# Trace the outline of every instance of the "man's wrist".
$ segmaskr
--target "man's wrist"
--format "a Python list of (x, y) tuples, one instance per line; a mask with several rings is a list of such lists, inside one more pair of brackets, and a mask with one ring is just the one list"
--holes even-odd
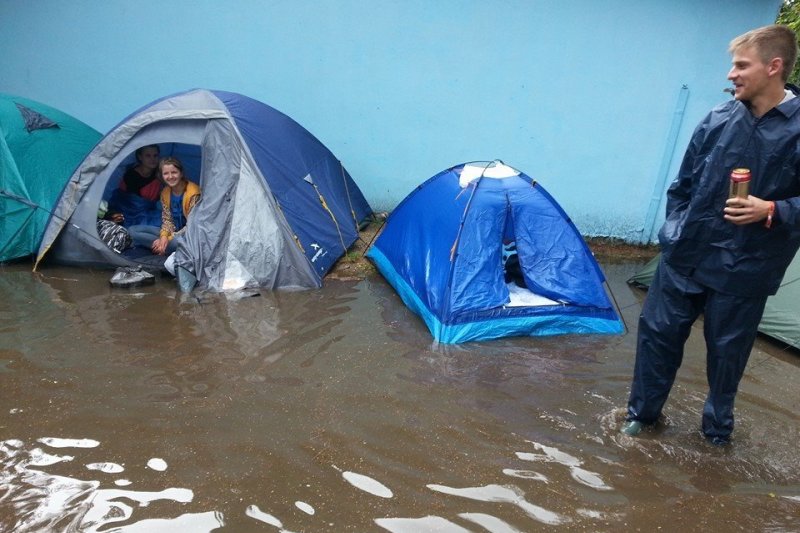
[(764, 225), (767, 229), (771, 228), (773, 222), (773, 218), (775, 213), (775, 201), (768, 201), (768, 209)]

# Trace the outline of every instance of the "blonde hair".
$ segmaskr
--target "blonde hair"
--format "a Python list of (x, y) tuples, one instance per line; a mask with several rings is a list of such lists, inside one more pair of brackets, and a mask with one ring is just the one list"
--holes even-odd
[(752, 47), (765, 65), (775, 58), (781, 58), (783, 66), (782, 78), (784, 82), (787, 81), (794, 68), (798, 52), (797, 38), (794, 32), (789, 27), (782, 25), (768, 25), (750, 31), (735, 38), (730, 43), (728, 51), (732, 54), (741, 49)]

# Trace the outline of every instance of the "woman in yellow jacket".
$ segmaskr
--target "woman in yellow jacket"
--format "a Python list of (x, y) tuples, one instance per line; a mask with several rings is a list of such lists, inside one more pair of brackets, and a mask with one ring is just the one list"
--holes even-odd
[(190, 181), (185, 177), (182, 164), (177, 158), (168, 157), (160, 161), (159, 167), (162, 178), (167, 186), (161, 191), (162, 215), (162, 222), (159, 238), (152, 242), (152, 252), (159, 255), (166, 255), (173, 252), (177, 246), (176, 238), (180, 236), (185, 230), (188, 217), (202, 194), (199, 185)]

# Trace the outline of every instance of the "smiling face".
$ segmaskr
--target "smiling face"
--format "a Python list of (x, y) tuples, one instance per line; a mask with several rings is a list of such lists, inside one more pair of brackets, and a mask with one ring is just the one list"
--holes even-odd
[(733, 65), (727, 76), (728, 80), (732, 81), (734, 86), (734, 97), (741, 101), (752, 101), (763, 95), (769, 86), (772, 78), (778, 74), (772, 62), (781, 61), (777, 58), (767, 63), (763, 63), (756, 50), (751, 46), (737, 49), (733, 55), (732, 61)]
[(183, 177), (182, 171), (174, 165), (170, 163), (165, 163), (161, 169), (162, 177), (166, 184), (171, 188), (173, 188), (180, 183)]

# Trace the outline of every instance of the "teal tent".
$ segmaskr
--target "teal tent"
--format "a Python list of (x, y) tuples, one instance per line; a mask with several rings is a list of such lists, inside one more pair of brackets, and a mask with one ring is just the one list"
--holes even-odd
[(0, 93), (0, 262), (26, 257), (36, 252), (52, 208), (74, 170), (101, 137), (100, 133), (76, 119), (53, 108), (31, 100)]
[[(796, 256), (786, 271), (782, 284), (777, 293), (768, 299), (763, 317), (759, 325), (759, 332), (774, 338), (789, 345), (800, 349), (800, 257)], [(628, 280), (628, 283), (645, 289), (649, 287), (660, 259), (660, 253)]]

